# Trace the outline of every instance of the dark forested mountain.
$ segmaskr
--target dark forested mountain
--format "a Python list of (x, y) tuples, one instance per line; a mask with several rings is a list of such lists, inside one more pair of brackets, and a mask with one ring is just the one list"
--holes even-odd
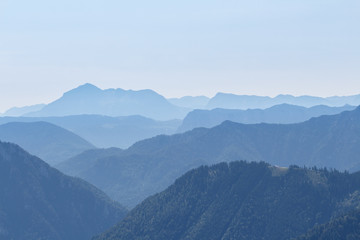
[(98, 115), (74, 115), (76, 116), (54, 117), (4, 117), (0, 118), (0, 123), (17, 122), (32, 122), (43, 121), (51, 123), (66, 129), (89, 141), (98, 147), (106, 148), (107, 147), (115, 147), (126, 148), (138, 141), (158, 135), (163, 134), (174, 134), (181, 123), (181, 120), (157, 121), (140, 116), (113, 117)]
[(94, 146), (82, 138), (69, 131), (55, 125), (45, 122), (33, 122), (29, 123), (17, 122), (12, 122), (6, 124), (0, 125), (0, 140), (16, 143), (30, 153), (40, 157), (50, 164), (56, 164), (62, 161), (89, 149), (95, 148)]
[(95, 239), (100, 240), (155, 239), (159, 240), (206, 239), (221, 239), (256, 240), (260, 239), (275, 240), (289, 239), (304, 233), (316, 224), (327, 222), (333, 216), (346, 210), (340, 207), (342, 202), (346, 201), (349, 195), (360, 188), (360, 174), (348, 174), (335, 171), (302, 169), (298, 167), (283, 168), (271, 166), (265, 163), (233, 162), (229, 164), (223, 163), (210, 167), (202, 167), (188, 172), (163, 192), (148, 198), (129, 213), (119, 224)]
[[(254, 161), (265, 161), (278, 166), (288, 166), (292, 164), (311, 166), (323, 166), (352, 171), (359, 169), (360, 155), (360, 107), (352, 111), (347, 111), (337, 115), (317, 117), (302, 123), (285, 125), (277, 124), (254, 124), (250, 125), (235, 123), (228, 121), (212, 129), (198, 128), (185, 133), (168, 136), (159, 136), (138, 142), (118, 156), (99, 158), (91, 168), (81, 169), (76, 170), (78, 176), (88, 181), (103, 190), (110, 196), (119, 201), (126, 206), (132, 207), (148, 196), (164, 189), (168, 186), (177, 178), (190, 169), (206, 164), (212, 164), (225, 161), (243, 160)], [(76, 162), (72, 166), (76, 167)], [(67, 168), (62, 166), (62, 170)]]
[(360, 239), (360, 210), (354, 210), (354, 211), (343, 216), (336, 218), (332, 220), (327, 224), (319, 225), (315, 227), (302, 236), (295, 240), (356, 240)]
[(151, 90), (143, 90), (137, 91), (118, 89), (112, 89), (102, 90), (91, 84), (86, 84), (65, 93), (61, 98), (45, 106), (42, 110), (25, 115), (28, 116), (38, 117), (51, 116), (65, 116), (70, 115), (93, 114), (112, 116), (119, 116), (140, 115), (154, 119), (160, 120), (181, 119), (187, 114), (188, 110), (175, 106), (170, 103), (162, 96)]
[(209, 98), (205, 96), (194, 96), (196, 97), (190, 96), (184, 96), (186, 97), (176, 98), (172, 98), (168, 99), (169, 102), (177, 106), (186, 108), (191, 109), (202, 109), (206, 107), (210, 99), (211, 98)]
[(338, 96), (324, 98), (311, 96), (300, 96), (298, 97), (290, 95), (279, 95), (273, 98), (265, 96), (238, 95), (237, 95), (226, 93), (219, 93), (211, 99), (206, 107), (208, 109), (220, 108), (229, 109), (254, 109), (258, 108), (263, 109), (271, 107), (275, 105), (284, 104), (284, 103), (294, 105), (302, 106), (306, 107), (310, 107), (318, 105), (337, 106), (343, 106), (347, 104), (349, 105), (356, 106), (360, 105), (360, 95), (337, 97)]
[(50, 166), (38, 158), (29, 154), (16, 145), (8, 143), (4, 143), (0, 142), (0, 240), (36, 240), (40, 239), (63, 240), (84, 240), (88, 239), (93, 235), (100, 233), (119, 221), (124, 217), (126, 210), (118, 204), (110, 200), (104, 193), (82, 180), (66, 176)]
[(235, 122), (248, 124), (263, 123), (281, 123), (279, 124), (298, 123), (308, 120), (313, 117), (317, 117), (323, 115), (333, 115), (348, 110), (354, 110), (356, 107), (348, 105), (341, 107), (330, 107), (322, 105), (309, 108), (298, 106), (285, 104), (281, 104), (265, 109), (250, 109), (246, 110), (230, 109), (197, 110), (192, 111), (186, 116), (178, 130), (180, 132), (184, 132), (199, 127), (213, 127), (220, 124), (224, 121), (229, 120)]

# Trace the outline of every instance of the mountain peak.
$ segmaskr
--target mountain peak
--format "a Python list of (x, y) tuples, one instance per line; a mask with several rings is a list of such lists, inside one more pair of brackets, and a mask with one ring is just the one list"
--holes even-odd
[(152, 90), (140, 90), (136, 91), (132, 90), (114, 89), (101, 89), (89, 83), (88, 83), (64, 93), (62, 97), (49, 104), (39, 111), (26, 115), (29, 116), (35, 117), (52, 116), (63, 116), (87, 114), (93, 114), (111, 116), (124, 116), (139, 115), (158, 120), (166, 120), (183, 118), (188, 113), (187, 109), (181, 108), (171, 104), (162, 96)]
[(90, 83), (86, 83), (84, 84), (79, 86), (78, 88), (89, 89), (95, 89), (93, 88), (100, 89), (94, 85)]
[(96, 92), (101, 91), (101, 89), (94, 85), (89, 83), (85, 83), (85, 84), (78, 86), (78, 87), (71, 90), (65, 93), (65, 94), (72, 93), (83, 93)]

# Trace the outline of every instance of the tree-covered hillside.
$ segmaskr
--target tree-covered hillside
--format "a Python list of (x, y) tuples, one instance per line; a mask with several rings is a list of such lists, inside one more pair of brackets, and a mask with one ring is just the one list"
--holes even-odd
[(341, 204), (353, 192), (360, 188), (360, 174), (351, 174), (325, 170), (305, 169), (293, 166), (289, 168), (274, 167), (264, 163), (233, 162), (229, 164), (223, 163), (210, 167), (201, 167), (185, 174), (166, 190), (147, 199), (130, 212), (126, 218), (110, 230), (95, 239), (100, 240), (151, 239), (157, 240), (216, 239), (256, 240), (260, 239), (275, 240), (289, 239), (304, 233), (315, 225), (327, 222), (334, 215), (346, 211)]
[(360, 210), (355, 210), (350, 213), (332, 220), (328, 224), (319, 225), (315, 227), (308, 232), (295, 240), (356, 240), (360, 239)]

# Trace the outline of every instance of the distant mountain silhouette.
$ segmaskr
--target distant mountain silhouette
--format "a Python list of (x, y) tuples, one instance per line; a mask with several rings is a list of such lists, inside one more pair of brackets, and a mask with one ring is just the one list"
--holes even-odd
[(98, 147), (108, 148), (109, 147), (115, 147), (126, 148), (138, 141), (158, 135), (163, 134), (174, 134), (181, 123), (181, 120), (161, 121), (157, 121), (147, 118), (139, 116), (117, 117), (113, 117), (98, 115), (74, 115), (76, 116), (54, 117), (6, 117), (0, 118), (0, 124), (11, 122), (32, 122), (43, 121), (51, 123), (64, 128), (89, 141)]
[(91, 84), (86, 84), (65, 93), (61, 98), (45, 106), (42, 110), (24, 115), (27, 116), (33, 117), (56, 116), (62, 116), (88, 114), (95, 114), (111, 116), (119, 116), (140, 115), (154, 119), (160, 120), (181, 119), (185, 116), (188, 110), (172, 105), (162, 96), (151, 90), (143, 90), (137, 91), (118, 89), (110, 89), (102, 90)]
[(118, 89), (107, 89), (103, 90), (91, 84), (87, 83), (69, 91), (63, 94), (61, 98), (44, 106), (38, 105), (27, 107), (10, 109), (4, 116), (16, 116), (39, 117), (60, 116), (81, 115), (85, 114), (92, 115), (102, 115), (115, 117), (122, 116), (140, 115), (146, 117), (157, 120), (162, 120), (183, 119), (190, 110), (197, 109), (213, 109), (217, 108), (232, 109), (263, 109), (282, 104), (287, 104), (308, 107), (319, 105), (336, 106), (338, 107), (348, 105), (356, 106), (360, 105), (360, 95), (348, 96), (337, 96), (324, 98), (311, 96), (305, 96), (279, 95), (273, 98), (265, 96), (245, 95), (238, 95), (227, 93), (217, 93), (214, 97), (210, 98), (203, 96), (187, 96), (180, 98), (171, 98), (167, 99), (152, 90), (140, 90), (138, 91)]
[[(285, 125), (277, 124), (254, 124), (250, 125), (235, 123), (228, 121), (212, 129), (198, 128), (185, 133), (168, 136), (159, 136), (138, 142), (120, 154), (112, 157), (99, 158), (96, 162), (89, 167), (75, 170), (77, 176), (83, 178), (101, 189), (114, 199), (126, 206), (133, 207), (148, 196), (164, 189), (180, 176), (190, 169), (203, 165), (236, 160), (263, 161), (280, 166), (288, 166), (293, 164), (310, 166), (327, 167), (353, 171), (358, 170), (360, 159), (360, 107), (352, 111), (346, 111), (337, 115), (317, 117), (302, 123)], [(70, 167), (75, 169), (80, 158), (75, 158), (73, 162), (67, 161)], [(61, 170), (67, 169), (63, 165)]]
[(0, 240), (36, 240), (40, 239), (63, 240), (84, 240), (88, 239), (92, 236), (100, 233), (122, 219), (125, 215), (127, 211), (118, 204), (110, 200), (104, 193), (82, 180), (66, 176), (50, 166), (38, 158), (29, 154), (16, 145), (8, 143), (0, 142)]
[(15, 107), (8, 109), (5, 113), (1, 114), (0, 115), (1, 116), (12, 116), (14, 117), (21, 116), (28, 113), (36, 111), (40, 111), (45, 105), (46, 104), (39, 104), (35, 105), (22, 107)]
[(199, 110), (195, 110), (191, 112), (186, 116), (178, 130), (178, 132), (184, 132), (199, 127), (213, 127), (222, 123), (222, 122), (227, 120), (235, 122), (248, 124), (263, 123), (281, 123), (279, 124), (298, 123), (308, 120), (313, 117), (318, 117), (322, 115), (333, 115), (341, 112), (355, 109), (356, 107), (347, 105), (342, 107), (330, 107), (322, 105), (316, 106), (309, 108), (298, 106), (285, 104), (281, 104), (265, 109), (250, 109), (246, 110), (228, 109)]
[(319, 97), (307, 96), (301, 96), (297, 97), (290, 95), (279, 95), (273, 98), (265, 96), (245, 95), (238, 95), (226, 93), (219, 93), (211, 99), (206, 107), (208, 109), (222, 108), (227, 109), (254, 109), (258, 108), (263, 109), (271, 107), (277, 105), (286, 103), (287, 104), (302, 106), (307, 107), (312, 107), (318, 105), (336, 106), (338, 107), (348, 105), (356, 106), (360, 105), (360, 95), (337, 97), (338, 96), (323, 98)]
[(120, 223), (95, 239), (100, 240), (125, 240), (129, 239), (186, 240), (220, 239), (255, 240), (261, 239), (272, 240), (286, 240), (304, 233), (316, 224), (320, 224), (329, 221), (331, 217), (346, 210), (340, 207), (350, 194), (360, 189), (360, 174), (348, 174), (335, 171), (302, 169), (298, 167), (283, 168), (275, 167), (262, 163), (233, 162), (229, 164), (223, 163), (209, 167), (201, 167), (185, 174), (166, 190), (147, 199), (130, 212)]
[(203, 96), (194, 96), (196, 97), (188, 96), (184, 96), (186, 97), (176, 98), (169, 98), (168, 101), (174, 105), (185, 108), (192, 109), (201, 109), (205, 108), (210, 100), (210, 98)]
[(94, 146), (82, 138), (69, 131), (55, 125), (49, 123), (43, 122), (21, 123), (23, 122), (12, 122), (6, 124), (0, 125), (0, 141), (4, 141), (16, 143), (30, 153), (40, 157), (50, 164), (53, 165), (58, 163), (82, 152), (89, 149), (95, 148)]

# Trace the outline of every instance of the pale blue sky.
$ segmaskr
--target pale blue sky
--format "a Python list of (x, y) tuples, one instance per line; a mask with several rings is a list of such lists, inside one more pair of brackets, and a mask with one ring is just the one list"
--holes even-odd
[(203, 95), (212, 96), (219, 91), (239, 94), (276, 95), (282, 93), (298, 95), (307, 94), (321, 96), (359, 94), (360, 90), (360, 0), (354, 0), (202, 0), (162, 1), (136, 0), (131, 1), (111, 0), (0, 0), (0, 112), (11, 106), (19, 106), (51, 101), (59, 97), (62, 93), (83, 83), (90, 82), (102, 88), (152, 89), (168, 97), (177, 97), (185, 95)]

